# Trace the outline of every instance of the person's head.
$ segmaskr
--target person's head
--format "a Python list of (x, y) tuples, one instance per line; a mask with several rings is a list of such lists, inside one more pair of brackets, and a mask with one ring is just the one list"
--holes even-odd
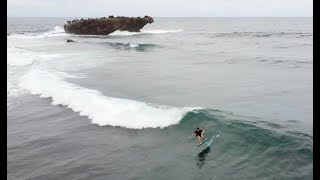
[(199, 131), (199, 128), (197, 128), (196, 131)]

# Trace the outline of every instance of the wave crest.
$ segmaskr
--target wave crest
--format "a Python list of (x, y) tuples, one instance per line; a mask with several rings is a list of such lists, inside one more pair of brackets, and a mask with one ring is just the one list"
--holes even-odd
[(182, 30), (183, 29), (180, 29), (176, 30), (143, 30), (140, 32), (136, 32), (120, 31), (116, 31), (108, 35), (111, 36), (129, 36), (145, 34), (161, 34), (172, 33), (181, 32)]
[(102, 44), (107, 44), (111, 47), (115, 49), (130, 50), (132, 49), (138, 51), (147, 51), (157, 47), (162, 47), (162, 46), (154, 44), (142, 43), (129, 43), (113, 42), (106, 42), (108, 43), (104, 43)]
[(163, 128), (178, 123), (188, 111), (191, 111), (200, 108), (190, 107), (178, 107), (160, 106), (132, 100), (109, 97), (103, 95), (98, 91), (82, 87), (68, 82), (59, 76), (55, 74), (40, 70), (33, 69), (21, 77), (19, 86), (27, 90), (32, 94), (38, 94), (43, 98), (47, 98), (52, 97), (52, 105), (63, 105), (75, 111), (80, 113), (81, 116), (86, 116), (93, 121), (91, 122), (101, 126), (108, 125), (135, 129), (148, 128)]
[(29, 33), (23, 32), (25, 33), (21, 33), (9, 34), (11, 35), (6, 37), (9, 39), (33, 39), (49, 37), (64, 36), (70, 36), (64, 31), (63, 27), (59, 26), (55, 26), (53, 30), (47, 31), (46, 32), (40, 31), (42, 33), (39, 33), (39, 31), (37, 31)]

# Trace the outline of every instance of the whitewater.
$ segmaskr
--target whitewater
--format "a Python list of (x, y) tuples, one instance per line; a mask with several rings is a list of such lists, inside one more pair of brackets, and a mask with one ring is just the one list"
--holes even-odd
[[(178, 123), (181, 118), (188, 112), (200, 108), (194, 108), (190, 107), (184, 108), (179, 108), (164, 106), (154, 105), (136, 101), (103, 96), (100, 92), (71, 84), (64, 81), (60, 78), (52, 73), (44, 72), (36, 70), (32, 70), (21, 77), (20, 87), (29, 90), (31, 94), (38, 94), (43, 98), (47, 98), (52, 97), (52, 105), (58, 105), (60, 104), (68, 107), (77, 112), (82, 116), (88, 116), (89, 119), (92, 119), (92, 123), (102, 125), (119, 126), (129, 128), (149, 128), (166, 127)], [(42, 86), (38, 86), (39, 82)]]

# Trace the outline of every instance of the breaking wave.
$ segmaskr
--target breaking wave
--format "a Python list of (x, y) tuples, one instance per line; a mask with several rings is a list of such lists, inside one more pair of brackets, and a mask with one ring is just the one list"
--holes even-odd
[(26, 32), (22, 33), (18, 33), (10, 34), (10, 36), (7, 36), (7, 38), (12, 39), (26, 39), (41, 38), (50, 37), (65, 36), (69, 36), (69, 34), (65, 33), (63, 27), (59, 26), (55, 26), (53, 30), (45, 31), (46, 32), (40, 31)]
[(141, 32), (136, 32), (120, 31), (116, 31), (108, 35), (111, 36), (129, 36), (145, 34), (158, 34), (175, 33), (180, 32), (183, 30), (181, 29), (177, 30), (141, 30)]
[(131, 100), (104, 96), (101, 92), (92, 89), (88, 89), (68, 82), (58, 75), (53, 73), (37, 69), (32, 69), (20, 78), (19, 85), (34, 95), (38, 94), (42, 98), (52, 98), (52, 105), (64, 105), (78, 113), (82, 116), (86, 116), (93, 121), (91, 122), (101, 126), (108, 125), (135, 129), (148, 128), (162, 128), (179, 123), (179, 122), (187, 112), (201, 108), (191, 107), (174, 107), (157, 105)]
[(150, 50), (157, 47), (162, 47), (162, 46), (154, 44), (142, 43), (128, 43), (112, 42), (106, 42), (108, 43), (104, 43), (102, 44), (107, 44), (111, 47), (115, 49), (130, 50), (132, 49), (138, 51), (145, 51)]

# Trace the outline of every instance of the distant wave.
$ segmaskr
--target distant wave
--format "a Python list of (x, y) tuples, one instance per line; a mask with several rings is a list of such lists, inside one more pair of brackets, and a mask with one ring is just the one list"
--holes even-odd
[(183, 29), (180, 29), (176, 30), (141, 30), (141, 32), (136, 32), (120, 31), (116, 31), (108, 35), (111, 36), (130, 36), (144, 34), (158, 34), (175, 33), (183, 31), (181, 30)]
[[(11, 39), (15, 39), (19, 38), (23, 39), (42, 38), (49, 37), (68, 36), (76, 36), (78, 35), (70, 34), (66, 33), (64, 30), (62, 26), (57, 26), (53, 28), (55, 29), (53, 30), (40, 30), (28, 32), (18, 33), (13, 33), (9, 35), (7, 35), (7, 38)], [(117, 31), (116, 31), (108, 35), (109, 36), (129, 36), (145, 34), (160, 34), (173, 33), (180, 32), (183, 30), (180, 29), (176, 30), (143, 30), (140, 32)], [(79, 35), (77, 36), (89, 37), (93, 37), (91, 38), (97, 37), (95, 36), (101, 37), (101, 35)]]
[(14, 34), (20, 34), (35, 33), (41, 33), (45, 32), (52, 31), (52, 28), (47, 28), (45, 29), (28, 30), (25, 30), (13, 33)]
[(52, 97), (52, 105), (63, 105), (75, 111), (80, 113), (81, 116), (86, 116), (93, 121), (91, 122), (102, 126), (106, 125), (137, 129), (146, 128), (162, 128), (179, 123), (179, 122), (187, 112), (200, 108), (190, 107), (174, 107), (155, 105), (132, 100), (109, 97), (105, 96), (98, 91), (92, 89), (88, 89), (68, 82), (58, 75), (41, 70), (33, 69), (21, 77), (19, 85), (23, 88), (27, 90), (32, 94), (38, 94), (43, 98), (47, 98)]
[(128, 50), (133, 49), (137, 51), (145, 51), (150, 50), (157, 47), (162, 47), (162, 46), (154, 44), (142, 43), (128, 43), (108, 42), (103, 44), (108, 44), (110, 46), (115, 49), (121, 49)]
[(311, 43), (305, 43), (301, 44), (297, 44), (285, 45), (277, 45), (273, 47), (277, 48), (286, 49), (290, 48), (303, 47), (308, 47), (309, 46), (310, 47), (311, 46), (312, 48), (313, 44)]
[(69, 34), (65, 33), (63, 27), (59, 26), (55, 26), (53, 30), (46, 30), (48, 31), (40, 30), (31, 32), (17, 33), (10, 34), (10, 36), (7, 36), (7, 38), (12, 39), (25, 39), (42, 38), (48, 37), (65, 36), (69, 36)]
[(182, 32), (182, 29), (177, 29), (179, 30), (142, 30), (141, 33), (148, 34), (160, 34), (171, 33)]
[(304, 58), (306, 59), (302, 59), (292, 58), (294, 59), (286, 58), (288, 59), (280, 58), (274, 58), (260, 57), (256, 57), (255, 60), (259, 61), (257, 62), (262, 62), (274, 64), (282, 64), (295, 65), (308, 64), (312, 65), (313, 64), (313, 60), (312, 59)]
[(314, 35), (312, 33), (308, 33), (292, 32), (232, 32), (230, 33), (215, 33), (211, 34), (212, 39), (213, 38), (218, 37), (269, 37), (273, 36), (278, 37), (286, 36), (300, 38), (305, 37), (309, 37)]
[(44, 37), (49, 37), (62, 36), (66, 36), (69, 34), (65, 33), (65, 32), (63, 28), (64, 27), (58, 26), (57, 25), (54, 29), (54, 30), (47, 32), (46, 32), (42, 34), (41, 34), (37, 36), (41, 38)]

